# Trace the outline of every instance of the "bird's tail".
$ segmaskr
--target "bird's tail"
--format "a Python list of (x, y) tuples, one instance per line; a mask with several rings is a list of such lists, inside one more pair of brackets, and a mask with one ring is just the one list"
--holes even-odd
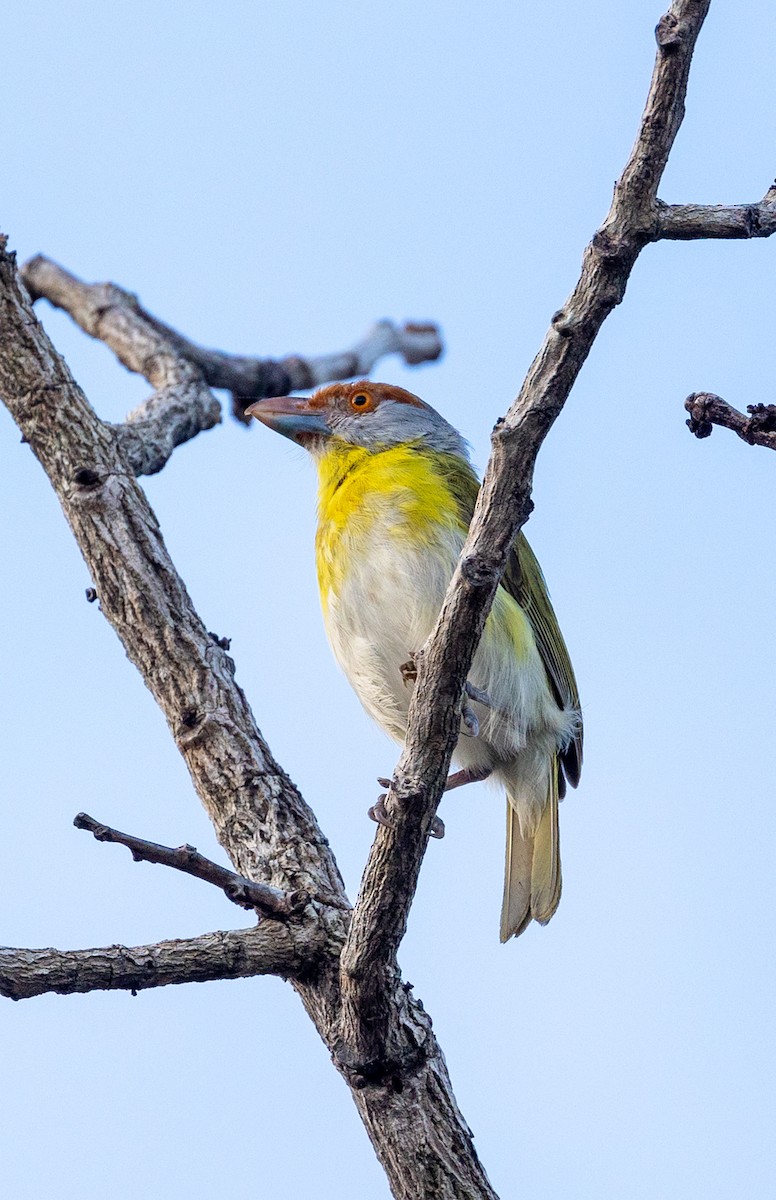
[(520, 934), (533, 919), (545, 925), (557, 910), (561, 892), (561, 867), (560, 863), (558, 805), (559, 801), (558, 768), (557, 757), (552, 759), (546, 798), (538, 823), (533, 833), (521, 832), (515, 801), (508, 795), (505, 879), (500, 931), (501, 942)]

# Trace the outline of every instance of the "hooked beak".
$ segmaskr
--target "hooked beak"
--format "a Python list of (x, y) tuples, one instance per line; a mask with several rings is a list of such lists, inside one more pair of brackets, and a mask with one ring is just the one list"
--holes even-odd
[(328, 438), (331, 432), (326, 422), (317, 409), (311, 407), (308, 398), (292, 396), (268, 398), (251, 404), (245, 411), (247, 415), (254, 417), (273, 430), (303, 446), (310, 440), (317, 438)]

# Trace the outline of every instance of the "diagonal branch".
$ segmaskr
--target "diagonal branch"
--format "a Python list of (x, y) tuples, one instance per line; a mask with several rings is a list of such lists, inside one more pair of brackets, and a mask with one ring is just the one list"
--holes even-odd
[(711, 435), (714, 424), (730, 429), (750, 445), (756, 445), (776, 450), (776, 405), (755, 404), (747, 406), (748, 417), (734, 408), (717, 395), (710, 393), (693, 393), (686, 399), (684, 407), (690, 415), (686, 423), (695, 437), (704, 438)]
[(193, 939), (175, 940), (131, 948), (116, 945), (108, 947), (73, 951), (0, 947), (0, 995), (17, 1001), (48, 993), (69, 994), (105, 990), (140, 990), (174, 984), (239, 978), (268, 974), (291, 978), (309, 971), (325, 950), (325, 938), (322, 928), (315, 922), (291, 925), (267, 920), (254, 928), (205, 934)]
[(83, 811), (75, 816), (73, 824), (78, 828), (91, 832), (96, 840), (123, 845), (131, 851), (134, 860), (164, 865), (191, 875), (221, 888), (231, 901), (241, 907), (251, 909), (272, 917), (286, 917), (303, 909), (310, 899), (305, 892), (289, 893), (264, 883), (252, 881), (223, 867), (202, 855), (193, 847), (187, 844), (174, 849), (124, 833), (98, 822)]
[(394, 775), (387, 805), (395, 826), (378, 828), (341, 958), (344, 1039), (353, 1055), (373, 1059), (389, 1034), (391, 983), (431, 826), (459, 734), (462, 697), (471, 661), (516, 536), (530, 514), (533, 468), (542, 442), (562, 409), (605, 318), (622, 299), (631, 270), (642, 248), (654, 238), (659, 183), (684, 114), (684, 100), (694, 47), (709, 6), (709, 0), (675, 0), (656, 28), (657, 54), (650, 88), (637, 139), (615, 189), (610, 212), (585, 251), (579, 282), (561, 310), (557, 312), (515, 402), (493, 431), (491, 456), (464, 549), (433, 632), (419, 658), (417, 683), (411, 703), (405, 746)]
[(209, 389), (214, 386), (232, 391), (234, 414), (244, 421), (244, 409), (256, 399), (314, 387), (328, 381), (369, 373), (380, 358), (397, 352), (411, 366), (436, 359), (443, 353), (439, 331), (434, 324), (410, 323), (400, 327), (389, 321), (378, 322), (351, 350), (317, 357), (289, 356), (279, 360), (251, 358), (200, 348), (146, 311), (135, 295), (111, 283), (87, 284), (41, 254), (22, 266), (22, 278), (33, 300), (41, 298), (66, 311), (86, 333), (108, 345), (127, 369), (144, 376), (156, 391), (130, 414), (119, 432), (122, 447), (136, 475), (154, 474), (163, 468), (176, 447), (220, 422), (220, 405)]

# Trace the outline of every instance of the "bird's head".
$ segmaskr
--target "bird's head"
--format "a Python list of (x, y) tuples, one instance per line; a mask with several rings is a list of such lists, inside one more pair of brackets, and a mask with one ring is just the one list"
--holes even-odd
[(397, 386), (369, 381), (359, 381), (354, 383), (334, 383), (321, 388), (309, 397), (284, 396), (258, 401), (247, 408), (246, 413), (309, 450), (316, 458), (324, 455), (337, 443), (357, 446), (373, 451), (418, 441), (435, 450), (467, 457), (466, 445), (459, 433), (435, 410), (415, 395)]

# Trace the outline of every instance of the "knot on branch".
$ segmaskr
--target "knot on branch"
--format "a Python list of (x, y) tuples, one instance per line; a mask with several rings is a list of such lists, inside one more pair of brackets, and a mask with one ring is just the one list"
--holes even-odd
[(427, 361), (437, 361), (443, 353), (443, 345), (438, 327), (435, 323), (427, 322), (406, 322), (401, 330), (411, 338), (415, 336), (422, 336), (429, 339), (424, 347), (409, 340), (405, 342), (402, 353), (407, 365), (419, 365)]
[(72, 478), (77, 487), (84, 489), (92, 489), (99, 485), (100, 481), (100, 476), (95, 470), (85, 467), (81, 467), (74, 472)]
[(500, 574), (498, 565), (495, 561), (489, 560), (478, 554), (465, 556), (461, 561), (460, 568), (462, 577), (474, 588), (488, 588), (498, 581)]
[(713, 424), (709, 418), (710, 406), (720, 398), (708, 393), (692, 393), (687, 398), (684, 406), (686, 411), (690, 414), (686, 422), (691, 433), (699, 439), (708, 438), (713, 430)]
[(406, 1079), (421, 1069), (428, 1059), (429, 1055), (424, 1045), (413, 1046), (400, 1053), (392, 1054), (378, 1054), (372, 1057), (365, 1058), (354, 1052), (346, 1042), (340, 1039), (335, 1045), (332, 1054), (332, 1060), (334, 1064), (353, 1089), (362, 1090), (369, 1086), (386, 1088), (397, 1093), (403, 1092)]
[(675, 51), (683, 40), (684, 32), (678, 18), (669, 11), (659, 21), (655, 31), (656, 42), (662, 51), (669, 53)]
[(555, 332), (562, 338), (570, 338), (573, 334), (577, 323), (572, 315), (571, 317), (564, 309), (559, 309), (553, 315), (551, 319), (551, 325)]

